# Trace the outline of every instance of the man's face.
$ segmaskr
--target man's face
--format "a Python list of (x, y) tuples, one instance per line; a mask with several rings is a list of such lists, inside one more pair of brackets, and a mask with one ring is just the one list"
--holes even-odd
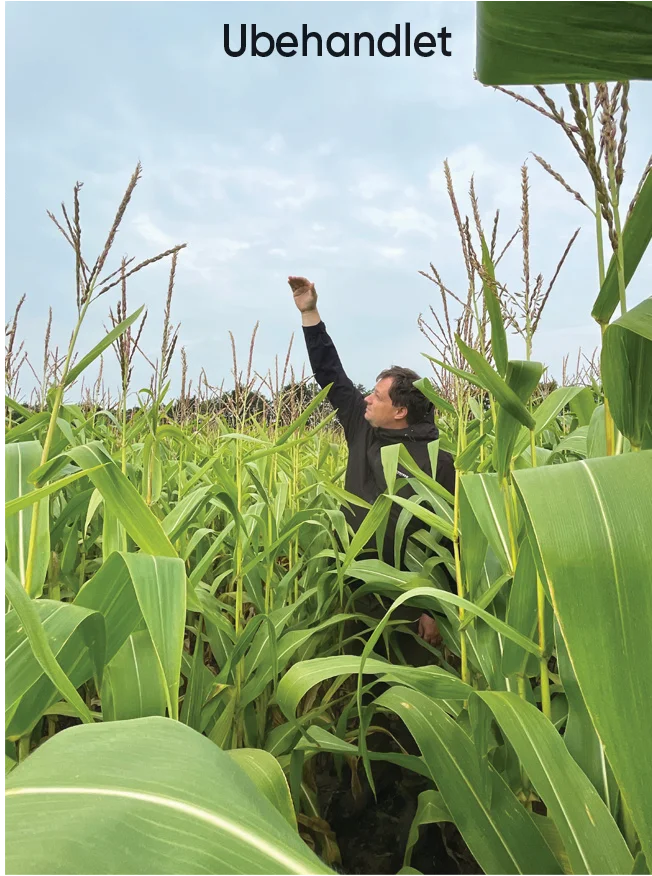
[(390, 398), (389, 392), (394, 378), (386, 377), (376, 383), (374, 390), (365, 398), (366, 407), (365, 418), (372, 426), (384, 428), (404, 428), (408, 409), (404, 407), (399, 408), (395, 407)]

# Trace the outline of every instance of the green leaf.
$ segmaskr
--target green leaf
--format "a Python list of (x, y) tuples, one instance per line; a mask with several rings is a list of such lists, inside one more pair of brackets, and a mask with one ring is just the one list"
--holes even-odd
[(102, 495), (105, 502), (124, 526), (127, 532), (144, 552), (163, 557), (176, 557), (177, 553), (162, 528), (161, 524), (134, 487), (125, 476), (101, 443), (96, 440), (85, 445), (70, 449), (67, 453), (77, 464), (89, 474), (90, 479)]
[[(588, 392), (592, 403), (593, 399), (591, 391), (580, 386), (570, 386), (568, 387), (560, 387), (549, 394), (533, 413), (535, 424), (534, 431), (537, 436), (554, 421), (562, 409), (584, 393)], [(518, 456), (526, 450), (530, 441), (530, 433), (528, 429), (522, 428), (519, 432), (513, 451), (513, 456)], [(596, 406), (593, 404), (591, 411)]]
[[(376, 701), (376, 707), (389, 709), (401, 717), (417, 743), (445, 804), (468, 847), (485, 873), (561, 873), (561, 868), (526, 811), (497, 772), (479, 756), (471, 739), (458, 724), (449, 717), (442, 708), (422, 693), (401, 687), (384, 692)], [(484, 784), (485, 774), (491, 791), (491, 803), (478, 790)]]
[[(633, 209), (622, 231), (625, 285), (628, 285), (638, 266), (652, 238), (652, 174), (648, 174)], [(615, 311), (620, 299), (618, 275), (618, 253), (613, 253), (602, 285), (592, 311), (592, 316), (600, 323), (606, 325)]]
[(648, 3), (628, 2), (579, 3), (573, 2), (558, 4), (549, 3), (497, 2), (477, 3), (476, 36), (476, 69), (479, 80), (486, 85), (529, 85), (577, 82), (616, 81), (652, 78), (652, 64), (648, 47), (652, 38), (652, 11)]
[(419, 827), (425, 824), (448, 822), (453, 820), (444, 802), (442, 795), (437, 791), (430, 789), (420, 793), (418, 797), (417, 810), (410, 827), (404, 855), (403, 872), (410, 866), (413, 849), (419, 838)]
[(633, 861), (622, 834), (603, 801), (589, 780), (567, 751), (560, 735), (550, 721), (534, 706), (511, 692), (478, 692), (478, 696), (488, 705), (509, 741), (514, 747), (522, 765), (558, 829), (573, 869), (575, 873), (601, 874), (606, 873), (630, 873)]
[(503, 493), (496, 474), (466, 474), (461, 477), (461, 486), (467, 498), (472, 511), (479, 525), (493, 552), (499, 560), (505, 572), (513, 572), (509, 534)]
[[(49, 501), (47, 496), (43, 497), (36, 508), (32, 508), (31, 495), (36, 491), (27, 479), (32, 470), (39, 465), (42, 453), (41, 444), (35, 440), (5, 445), (5, 499), (10, 508), (22, 505), (16, 513), (6, 513), (5, 534), (6, 563), (18, 580), (24, 589), (26, 585), (26, 572), (33, 515), (37, 514), (36, 540), (34, 544), (33, 562), (30, 591), (30, 595), (41, 596), (50, 558)], [(27, 506), (21, 504), (30, 500)]]
[(596, 407), (596, 402), (592, 390), (588, 387), (583, 387), (576, 396), (569, 401), (569, 404), (573, 413), (577, 419), (579, 427), (588, 426), (592, 415)]
[(416, 502), (404, 498), (399, 496), (394, 495), (390, 497), (393, 502), (408, 510), (412, 515), (420, 520), (427, 525), (435, 529), (447, 538), (452, 539), (454, 536), (454, 530), (452, 525), (442, 517), (434, 513)]
[(313, 413), (325, 399), (331, 388), (332, 384), (329, 384), (318, 393), (297, 419), (293, 421), (289, 427), (282, 433), (275, 443), (275, 448), (287, 442), (293, 433), (304, 426), (309, 420)]
[[(455, 335), (456, 343), (462, 354), (477, 376), (478, 375), (502, 408), (509, 414), (529, 429), (533, 428), (535, 424), (533, 418), (517, 394), (508, 384), (489, 364), (480, 353), (467, 345), (460, 336)], [(529, 363), (533, 365), (537, 363)]]
[(652, 666), (652, 589), (650, 585), (650, 521), (652, 517), (652, 450), (516, 472), (514, 476), (549, 586), (554, 608), (584, 701), (598, 733), (620, 789), (626, 799), (646, 857), (652, 861), (652, 744), (649, 729), (652, 723), (652, 673), (631, 668)]
[(491, 348), (497, 371), (501, 376), (505, 377), (508, 365), (508, 350), (506, 333), (500, 303), (496, 291), (495, 272), (489, 249), (483, 234), (481, 238), (482, 252), (482, 264), (488, 278), (483, 277), (482, 282), (484, 300), (488, 311), (491, 325)]
[(652, 296), (609, 325), (604, 333), (601, 360), (601, 373), (604, 389), (615, 424), (636, 450), (642, 447), (646, 425), (652, 424)]
[[(507, 478), (511, 465), (512, 456), (519, 455), (515, 450), (516, 439), (521, 429), (519, 421), (506, 407), (501, 404), (496, 417), (495, 437), (493, 452), (493, 465), (501, 481)], [(508, 386), (523, 404), (528, 401), (539, 382), (543, 369), (540, 363), (523, 360), (509, 361), (505, 379)], [(531, 429), (537, 425), (534, 419)]]
[(297, 830), (297, 822), (290, 792), (284, 773), (276, 758), (265, 750), (246, 748), (232, 750), (228, 752), (229, 757), (245, 772), (261, 794), (267, 798), (294, 830)]
[(92, 362), (100, 356), (116, 339), (122, 335), (124, 331), (138, 319), (144, 308), (144, 305), (131, 315), (121, 322), (109, 332), (105, 336), (101, 341), (74, 366), (68, 373), (65, 384), (66, 387), (72, 384)]
[(103, 684), (101, 691), (103, 721), (112, 721), (141, 718), (156, 715), (164, 716), (166, 705), (165, 687), (151, 637), (147, 630), (141, 630), (130, 635), (125, 643), (105, 669)]
[(9, 517), (23, 510), (36, 502), (69, 485), (82, 477), (87, 476), (88, 472), (83, 469), (71, 475), (67, 476), (39, 489), (33, 489), (22, 496), (14, 500), (6, 502), (5, 509), (5, 518)]
[(330, 873), (233, 759), (204, 737), (180, 723), (159, 716), (87, 727), (74, 727), (59, 733), (11, 772), (6, 781), (7, 869), (13, 873), (145, 873), (154, 874), (179, 873)]
[[(508, 604), (506, 622), (530, 639), (533, 639), (537, 628), (537, 571), (529, 540), (524, 538), (520, 546), (514, 577)], [(516, 675), (527, 675), (528, 664), (531, 660), (531, 656), (513, 642), (508, 640), (504, 644), (502, 658), (502, 671), (505, 676)], [(537, 663), (533, 674), (538, 674), (539, 668)]]
[(454, 406), (435, 391), (431, 381), (425, 377), (414, 382), (414, 386), (421, 391), (426, 398), (433, 403), (436, 408), (456, 416), (457, 412)]
[(144, 618), (150, 632), (163, 673), (170, 686), (171, 698), (177, 701), (172, 691), (179, 678), (176, 668), (180, 662), (180, 653), (182, 648), (186, 593), (184, 564), (182, 560), (145, 554), (126, 554), (114, 553), (82, 587), (75, 599), (74, 604), (99, 612), (104, 616), (107, 630), (106, 663), (110, 662)]
[(72, 705), (80, 719), (86, 723), (93, 723), (93, 717), (70, 680), (57, 661), (40, 620), (38, 611), (33, 600), (27, 595), (17, 578), (10, 569), (6, 567), (5, 584), (6, 596), (20, 620), (33, 654), (43, 671), (63, 697)]

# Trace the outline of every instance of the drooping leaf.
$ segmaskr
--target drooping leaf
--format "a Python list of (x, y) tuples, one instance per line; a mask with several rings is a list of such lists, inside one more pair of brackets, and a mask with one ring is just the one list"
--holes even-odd
[[(389, 708), (402, 718), (418, 745), (445, 804), (471, 852), (486, 873), (561, 873), (561, 868), (524, 808), (498, 773), (479, 756), (470, 737), (440, 706), (422, 693), (406, 688), (392, 688), (381, 695), (376, 702), (377, 707)], [(490, 802), (479, 790), (484, 783), (485, 773), (490, 790)]]
[[(12, 571), (6, 566), (5, 577), (5, 589), (6, 595), (20, 621), (21, 630), (15, 629), (9, 656), (10, 666), (16, 673), (20, 672), (20, 678), (13, 677), (8, 680), (14, 685), (14, 702), (20, 703), (18, 694), (24, 689), (25, 677), (37, 684), (41, 674), (34, 673), (35, 668), (24, 645), (21, 652), (21, 645), (19, 633), (24, 631), (24, 636), (36, 661), (53, 686), (73, 707), (79, 718), (86, 723), (93, 723), (93, 717), (68, 676), (57, 661), (40, 618), (36, 603), (29, 597)], [(100, 640), (100, 650), (103, 643), (100, 636), (104, 629), (100, 627), (95, 630), (95, 638)], [(9, 716), (13, 717), (16, 710), (11, 702)], [(60, 606), (61, 610), (65, 610), (68, 606)]]
[(652, 666), (652, 645), (649, 633), (652, 615), (652, 596), (649, 534), (652, 515), (652, 451), (644, 451), (518, 472), (514, 475), (552, 596), (554, 608), (582, 695), (628, 807), (646, 856), (652, 860), (652, 752), (649, 729), (652, 722), (652, 672), (633, 672), (631, 667)]
[(136, 489), (123, 474), (101, 442), (95, 441), (67, 450), (68, 455), (82, 468), (86, 470), (90, 478), (103, 497), (104, 501), (123, 525), (128, 533), (143, 551), (163, 557), (177, 557), (176, 552), (162, 528), (160, 523), (153, 513), (143, 500)]
[(515, 694), (507, 692), (485, 691), (477, 694), (491, 709), (502, 730), (514, 747), (526, 772), (547, 808), (548, 814), (556, 824), (575, 873), (630, 873), (633, 860), (618, 826), (590, 781), (571, 757), (555, 727), (538, 709)]
[[(622, 231), (625, 285), (628, 285), (638, 266), (652, 238), (652, 175), (648, 174), (632, 211)], [(592, 315), (599, 323), (607, 325), (619, 303), (618, 254), (614, 253), (611, 258), (605, 278), (593, 308)], [(647, 16), (651, 15), (648, 9)], [(636, 4), (640, 6), (648, 4)]]
[(617, 427), (636, 449), (640, 449), (643, 443), (646, 426), (652, 424), (652, 296), (609, 325), (604, 333), (601, 360), (601, 373), (604, 389), (612, 416)]
[(330, 873), (233, 759), (206, 738), (177, 721), (156, 717), (71, 728), (57, 734), (11, 773), (6, 782), (7, 869), (14, 873), (205, 873)]

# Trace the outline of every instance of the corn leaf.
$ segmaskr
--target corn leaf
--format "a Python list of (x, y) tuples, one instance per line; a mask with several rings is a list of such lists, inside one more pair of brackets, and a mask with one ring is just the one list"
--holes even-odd
[(147, 629), (132, 633), (106, 668), (101, 692), (103, 721), (115, 721), (139, 718), (157, 715), (164, 716), (166, 707), (165, 689), (152, 639)]
[(36, 540), (34, 544), (33, 562), (30, 591), (30, 595), (40, 596), (46, 576), (50, 555), (49, 510), (49, 500), (47, 495), (41, 499), (35, 510), (31, 503), (24, 505), (35, 491), (33, 485), (29, 483), (28, 477), (32, 470), (39, 465), (43, 449), (38, 441), (29, 441), (5, 445), (5, 501), (11, 507), (20, 507), (17, 513), (6, 514), (5, 532), (6, 563), (24, 589), (26, 585), (26, 571), (33, 514), (37, 512)]
[(7, 868), (12, 873), (200, 873), (330, 873), (234, 760), (210, 741), (184, 725), (168, 719), (153, 717), (86, 727), (75, 727), (58, 734), (11, 773), (6, 782)]
[(604, 333), (601, 360), (601, 372), (604, 389), (615, 424), (636, 449), (640, 449), (643, 443), (646, 426), (652, 423), (652, 296), (609, 325)]
[(491, 349), (498, 373), (505, 378), (508, 365), (508, 353), (507, 338), (500, 303), (496, 291), (495, 272), (489, 249), (483, 234), (481, 239), (482, 251), (482, 264), (487, 276), (482, 279), (483, 296), (489, 314), (491, 326)]
[[(652, 174), (648, 174), (632, 211), (622, 231), (622, 238), (625, 286), (628, 285), (640, 262), (652, 238)], [(592, 311), (592, 316), (600, 323), (606, 325), (615, 311), (620, 299), (618, 273), (618, 254), (614, 253), (611, 258), (606, 275)]]
[(644, 79), (652, 79), (652, 64), (649, 47), (652, 36), (652, 9), (649, 3), (629, 2), (569, 2), (563, 3), (541, 2), (536, 4), (521, 2), (478, 2), (477, 7), (476, 34), (476, 68), (479, 81), (489, 85), (519, 84), (523, 85)]
[(65, 386), (70, 386), (95, 359), (96, 359), (131, 325), (138, 319), (144, 308), (144, 304), (136, 311), (117, 325), (88, 353), (69, 371), (66, 379)]
[[(561, 868), (528, 814), (501, 777), (487, 762), (481, 759), (470, 737), (439, 705), (422, 693), (406, 688), (397, 687), (387, 691), (376, 700), (376, 706), (389, 709), (401, 718), (419, 746), (423, 758), (451, 816), (476, 860), (486, 873), (562, 873)], [(486, 778), (492, 795), (489, 802), (479, 791)]]
[[(78, 693), (69, 677), (58, 663), (40, 619), (38, 610), (35, 603), (26, 593), (18, 580), (11, 570), (6, 567), (5, 584), (6, 596), (19, 620), (20, 624), (35, 660), (54, 687), (71, 705), (80, 719), (85, 723), (93, 723), (93, 718), (88, 708)], [(9, 658), (15, 676), (10, 680), (15, 686), (15, 690), (21, 691), (26, 674), (29, 680), (34, 678), (34, 667), (25, 648), (20, 649), (20, 644), (10, 650)], [(15, 681), (19, 672), (22, 677), (20, 682)], [(101, 626), (95, 631), (98, 638)], [(57, 611), (66, 608), (58, 605)], [(40, 674), (34, 679), (37, 684)], [(14, 635), (12, 645), (16, 642)]]
[(652, 516), (652, 450), (518, 472), (514, 475), (550, 590), (556, 615), (583, 698), (605, 750), (606, 755), (627, 803), (645, 855), (652, 861), (652, 748), (649, 728), (652, 722), (652, 672), (633, 672), (631, 668), (652, 666), (652, 647), (649, 632), (652, 621), (652, 596), (649, 533)]
[(560, 834), (574, 873), (602, 874), (629, 874), (633, 865), (633, 860), (618, 826), (590, 781), (566, 750), (563, 740), (551, 722), (535, 706), (523, 701), (517, 694), (506, 692), (478, 692), (478, 696), (489, 706), (502, 730), (514, 747), (525, 770), (546, 807)]
[(134, 487), (120, 470), (100, 441), (95, 441), (71, 449), (66, 452), (80, 467), (87, 471), (92, 482), (102, 495), (105, 502), (124, 526), (127, 532), (140, 548), (147, 553), (160, 556), (177, 557), (176, 552), (158, 520)]
[(481, 378), (482, 382), (495, 398), (501, 407), (513, 417), (529, 429), (533, 428), (535, 424), (532, 416), (515, 391), (508, 384), (491, 366), (481, 354), (467, 345), (457, 334), (455, 337), (458, 348), (476, 375)]

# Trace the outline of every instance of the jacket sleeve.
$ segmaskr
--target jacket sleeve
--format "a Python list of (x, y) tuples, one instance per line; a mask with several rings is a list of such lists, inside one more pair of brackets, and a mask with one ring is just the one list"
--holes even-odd
[(360, 426), (365, 424), (364, 414), (366, 409), (363, 395), (354, 385), (344, 370), (333, 342), (328, 334), (324, 323), (321, 322), (314, 326), (304, 326), (303, 330), (310, 363), (315, 378), (321, 389), (332, 383), (328, 398), (336, 410), (348, 441)]

